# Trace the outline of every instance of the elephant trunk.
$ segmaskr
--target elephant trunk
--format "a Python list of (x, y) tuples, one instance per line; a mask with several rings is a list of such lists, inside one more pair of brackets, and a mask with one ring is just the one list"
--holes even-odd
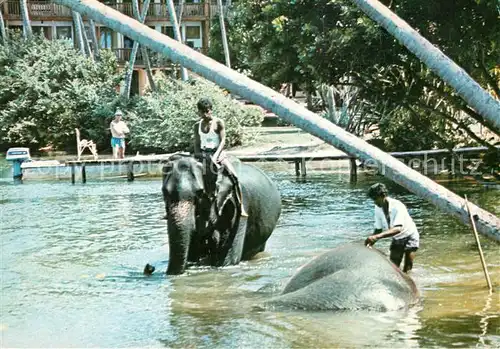
[(193, 201), (181, 201), (169, 205), (168, 214), (169, 259), (167, 273), (167, 274), (172, 275), (182, 274), (185, 271), (191, 238), (196, 229), (195, 212), (195, 207)]

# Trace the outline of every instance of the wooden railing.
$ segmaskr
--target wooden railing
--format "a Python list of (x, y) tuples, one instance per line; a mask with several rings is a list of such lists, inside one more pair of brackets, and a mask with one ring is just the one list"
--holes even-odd
[[(64, 17), (71, 17), (71, 10), (64, 6), (56, 4), (46, 1), (28, 1), (27, 5), (30, 18), (41, 18)], [(21, 19), (20, 1), (7, 1), (7, 13), (4, 14), (7, 19)]]
[[(27, 3), (29, 16), (33, 19), (61, 17), (71, 17), (71, 10), (64, 6), (47, 1), (36, 1), (28, 0)], [(184, 5), (183, 12), (183, 19), (207, 17), (209, 15), (205, 9), (205, 3), (190, 3)], [(150, 3), (147, 16), (147, 20), (159, 20), (157, 19), (167, 20), (169, 17), (166, 5), (163, 1), (163, 3)], [(7, 11), (4, 15), (6, 19), (21, 19), (20, 2), (13, 0), (7, 0)], [(130, 3), (106, 3), (106, 5), (118, 11), (131, 17), (133, 17), (132, 4)]]

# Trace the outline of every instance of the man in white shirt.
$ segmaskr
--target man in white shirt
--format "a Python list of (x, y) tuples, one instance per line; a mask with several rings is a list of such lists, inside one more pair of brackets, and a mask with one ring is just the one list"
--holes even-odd
[(113, 151), (113, 158), (119, 158), (123, 159), (125, 151), (125, 134), (130, 132), (127, 126), (122, 120), (122, 114), (121, 110), (117, 109), (115, 113), (115, 119), (110, 122), (110, 128), (112, 136), (111, 140), (111, 144)]
[(403, 203), (398, 200), (388, 197), (388, 192), (386, 186), (381, 183), (377, 183), (369, 188), (368, 195), (375, 203), (375, 229), (373, 234), (365, 240), (365, 244), (369, 246), (373, 245), (377, 240), (389, 237), (393, 238), (390, 248), (390, 259), (395, 265), (399, 267), (404, 255), (405, 259), (403, 270), (406, 273), (412, 269), (416, 252), (419, 247), (419, 234), (415, 224), (410, 216), (406, 207)]

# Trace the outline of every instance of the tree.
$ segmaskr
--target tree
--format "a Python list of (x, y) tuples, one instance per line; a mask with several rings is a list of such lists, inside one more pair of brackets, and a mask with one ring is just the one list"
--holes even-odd
[(72, 11), (73, 22), (75, 31), (76, 42), (81, 52), (84, 57), (86, 54), (85, 45), (83, 37), (81, 21), (81, 17), (79, 13), (74, 11)]
[[(233, 67), (276, 89), (284, 82), (293, 82), (312, 94), (324, 84), (339, 89), (347, 84), (356, 86), (359, 90), (355, 103), (361, 103), (370, 115), (382, 117), (383, 110), (392, 110), (391, 121), (408, 120), (407, 113), (432, 114), (433, 127), (428, 130), (427, 137), (433, 141), (425, 144), (435, 147), (447, 147), (450, 143), (466, 145), (476, 143), (491, 147), (490, 143), (482, 139), (471, 130), (471, 124), (478, 122), (487, 127), (487, 122), (464, 102), (455, 92), (393, 38), (348, 1), (306, 0), (293, 3), (284, 0), (269, 2), (241, 2), (234, 5), (229, 18), (231, 55)], [(394, 1), (394, 10), (433, 42), (438, 43), (441, 49), (463, 67), (484, 87), (500, 86), (498, 76), (493, 74), (500, 48), (496, 43), (500, 41), (500, 24), (496, 17), (492, 1), (471, 2), (466, 0), (458, 0), (452, 3), (442, 0), (423, 2), (415, 0)], [(212, 30), (210, 55), (222, 62), (222, 47), (216, 31)], [(440, 136), (434, 132), (444, 129), (455, 128), (461, 137)], [(401, 138), (394, 146), (404, 150), (417, 143)], [(453, 20), (441, 14), (447, 12), (454, 12)], [(414, 126), (418, 128), (418, 118), (413, 117)], [(482, 23), (474, 27), (469, 23)]]
[[(179, 24), (177, 20), (174, 3), (173, 4), (173, 0), (166, 0), (166, 3), (169, 14), (170, 20), (172, 24), (174, 32), (174, 39), (182, 43), (182, 37), (180, 32), (180, 28)], [(189, 79), (187, 71), (185, 67), (181, 66), (181, 77), (183, 81), (187, 81)]]
[(225, 63), (227, 67), (231, 67), (229, 50), (225, 25), (224, 18), (224, 8), (222, 2), (222, 0), (217, 0), (217, 2), (219, 10), (219, 17), (221, 33), (221, 37), (223, 45), (225, 59)]
[(48, 40), (37, 36), (30, 40), (22, 40), (10, 32), (9, 45), (0, 46), (0, 145), (23, 144), (37, 149), (49, 143), (60, 149), (75, 148), (75, 128), (79, 128), (83, 137), (88, 137), (99, 143), (100, 148), (104, 144), (109, 145), (109, 136), (106, 130), (109, 126), (109, 119), (113, 114), (118, 95), (115, 89), (120, 79), (116, 59), (113, 53), (103, 50), (99, 61), (94, 61), (75, 50), (71, 42), (66, 40)]
[[(166, 36), (158, 36), (154, 30), (133, 20), (127, 16), (114, 11), (108, 11), (105, 5), (95, 0), (78, 1), (74, 0), (54, 0), (55, 2), (69, 7), (80, 12), (112, 29), (128, 36), (146, 46), (169, 57), (172, 61), (177, 62), (234, 93), (250, 100), (274, 112), (281, 117), (351, 155), (357, 157), (362, 160), (374, 162), (379, 168), (382, 174), (416, 194), (430, 201), (444, 211), (453, 215), (469, 225), (469, 217), (462, 198), (417, 172), (406, 166), (396, 159), (356, 137), (337, 126), (302, 107), (271, 89), (244, 76)], [(476, 223), (478, 231), (500, 242), (500, 219), (488, 212), (472, 204), (472, 208), (477, 218)]]
[(23, 25), (23, 31), (25, 39), (29, 39), (33, 36), (32, 31), (31, 24), (28, 11), (27, 0), (19, 0), (20, 2), (20, 6), (21, 14)]
[[(126, 71), (123, 95), (127, 98), (129, 98), (133, 71), (138, 50), (139, 46), (138, 42), (134, 41), (128, 67)], [(147, 13), (149, 6), (150, 0), (145, 0), (141, 14), (139, 14), (138, 0), (133, 0), (133, 11), (136, 18), (140, 23), (144, 23)]]
[(131, 142), (134, 148), (144, 149), (157, 152), (193, 151), (193, 136), (192, 127), (198, 118), (196, 106), (196, 102), (202, 97), (210, 98), (214, 106), (213, 115), (224, 120), (227, 127), (227, 146), (240, 145), (245, 134), (243, 127), (260, 125), (264, 116), (262, 111), (254, 108), (244, 107), (227, 96), (223, 92), (219, 87), (203, 79), (191, 79), (188, 83), (166, 77), (160, 73), (157, 78), (157, 90), (146, 94), (136, 101), (128, 111), (128, 117), (131, 128), (135, 131), (131, 134)]
[(0, 32), (1, 40), (2, 44), (6, 45), (7, 43), (7, 35), (5, 27), (5, 25), (2, 13), (0, 10)]

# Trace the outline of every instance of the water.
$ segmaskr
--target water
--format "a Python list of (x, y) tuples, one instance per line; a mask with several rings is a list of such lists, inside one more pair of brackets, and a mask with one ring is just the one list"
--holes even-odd
[[(489, 298), (471, 230), (396, 185), (388, 184), (392, 194), (406, 203), (421, 232), (421, 247), (418, 253), (413, 276), (422, 294), (422, 303), (410, 310), (388, 313), (275, 312), (259, 310), (255, 305), (277, 293), (298, 267), (325, 250), (350, 241), (361, 241), (371, 232), (373, 207), (364, 194), (369, 185), (381, 178), (362, 173), (356, 187), (348, 184), (348, 174), (312, 173), (305, 183), (298, 182), (287, 172), (274, 172), (272, 176), (279, 186), (283, 200), (283, 213), (277, 228), (268, 242), (266, 252), (254, 260), (223, 269), (196, 268), (181, 276), (168, 277), (163, 274), (168, 262), (167, 232), (159, 179), (141, 179), (129, 184), (122, 180), (96, 180), (72, 186), (66, 181), (27, 181), (22, 185), (13, 185), (11, 179), (0, 180), (1, 252), (1, 310), (0, 321), (1, 345), (7, 347), (182, 347), (219, 348), (364, 347), (500, 347), (500, 303), (498, 298), (500, 274), (499, 245), (482, 238), (483, 247), (496, 293)], [(500, 214), (499, 191), (457, 182), (452, 188), (495, 214)], [(158, 268), (151, 278), (143, 276), (142, 269), (148, 261)], [(387, 252), (390, 240), (377, 242), (377, 247)]]

